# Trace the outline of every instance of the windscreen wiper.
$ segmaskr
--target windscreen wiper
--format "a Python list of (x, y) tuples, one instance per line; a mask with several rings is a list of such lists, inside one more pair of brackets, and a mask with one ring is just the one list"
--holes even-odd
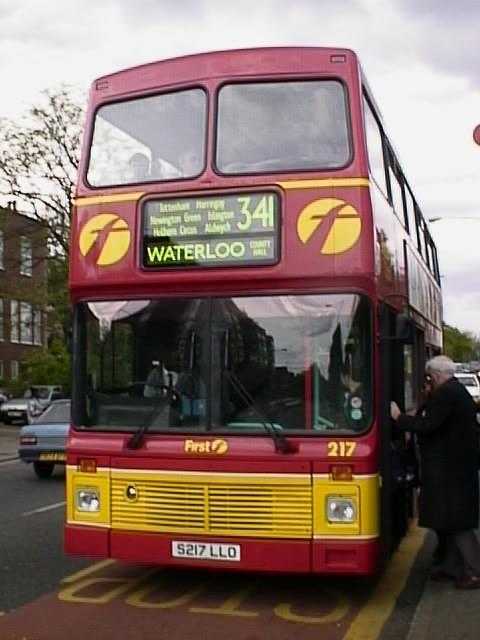
[[(134, 434), (127, 443), (127, 448), (132, 449), (136, 449), (140, 447), (143, 441), (145, 435), (148, 431), (153, 421), (153, 419), (161, 403), (157, 401), (154, 405), (152, 410), (142, 426)], [(192, 376), (195, 365), (195, 351), (197, 338), (195, 330), (191, 330), (189, 338), (188, 347), (189, 351), (188, 360), (189, 364), (188, 368)], [(177, 393), (173, 390), (171, 386), (168, 387), (164, 385), (150, 385), (162, 390), (165, 389), (167, 392), (167, 398), (170, 404), (178, 397)], [(164, 401), (165, 397), (160, 399)]]
[(224, 370), (227, 375), (227, 377), (241, 398), (253, 411), (256, 414), (265, 430), (272, 438), (274, 442), (275, 451), (284, 454), (298, 452), (298, 447), (290, 442), (280, 430), (278, 430), (270, 419), (262, 413), (260, 409), (256, 406), (252, 397), (248, 391), (234, 373), (226, 368)]
[[(126, 443), (127, 449), (139, 449), (143, 442), (144, 437), (150, 428), (153, 423), (154, 418), (158, 411), (162, 403), (166, 402), (168, 398), (159, 397), (155, 403), (154, 401), (153, 407), (147, 418), (144, 422)], [(168, 387), (161, 385), (162, 389), (166, 388), (168, 391)], [(171, 402), (172, 398), (169, 399)]]

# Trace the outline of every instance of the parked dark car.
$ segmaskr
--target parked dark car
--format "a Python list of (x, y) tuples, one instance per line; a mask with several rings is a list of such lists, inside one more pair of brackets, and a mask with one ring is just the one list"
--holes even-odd
[(66, 459), (66, 444), (70, 422), (70, 400), (58, 400), (52, 402), (48, 408), (31, 424), (22, 427), (19, 437), (19, 456), (25, 463), (33, 463), (33, 467), (37, 476), (43, 479), (51, 476), (56, 464), (65, 465)]

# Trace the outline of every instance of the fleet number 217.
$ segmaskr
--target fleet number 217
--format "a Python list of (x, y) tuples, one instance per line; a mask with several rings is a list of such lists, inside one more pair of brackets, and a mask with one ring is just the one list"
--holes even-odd
[(356, 447), (356, 443), (351, 441), (332, 441), (327, 443), (327, 449), (329, 457), (351, 457), (354, 452)]

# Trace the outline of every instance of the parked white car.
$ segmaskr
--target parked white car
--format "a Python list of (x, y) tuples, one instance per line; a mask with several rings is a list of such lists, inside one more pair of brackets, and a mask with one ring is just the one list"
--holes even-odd
[(42, 410), (48, 407), (53, 400), (61, 399), (63, 398), (62, 387), (55, 385), (33, 385), (25, 391), (24, 396), (26, 398), (30, 398), (36, 401)]
[(7, 424), (11, 424), (12, 422), (19, 421), (25, 424), (29, 424), (43, 412), (50, 404), (54, 400), (60, 399), (64, 397), (60, 386), (50, 385), (35, 385), (28, 388), (25, 392), (23, 397), (13, 398), (3, 403), (0, 408), (0, 420)]
[(480, 405), (480, 384), (479, 380), (476, 375), (472, 374), (464, 373), (455, 373), (455, 377), (465, 386), (467, 390), (470, 394), (475, 402)]

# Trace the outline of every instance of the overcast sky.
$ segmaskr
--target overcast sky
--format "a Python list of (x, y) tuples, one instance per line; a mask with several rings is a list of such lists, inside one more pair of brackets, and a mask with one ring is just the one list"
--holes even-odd
[(94, 77), (146, 62), (202, 51), (272, 45), (341, 46), (354, 49), (358, 53), (404, 169), (426, 217), (452, 217), (432, 223), (431, 230), (438, 247), (444, 294), (444, 315), (447, 323), (480, 334), (480, 147), (473, 143), (472, 130), (480, 121), (480, 49), (479, 44), (480, 0), (299, 0), (289, 3), (276, 0), (251, 0), (228, 3), (221, 0), (45, 0), (0, 0), (0, 115), (16, 119), (38, 100), (40, 90), (69, 83), (86, 92)]

